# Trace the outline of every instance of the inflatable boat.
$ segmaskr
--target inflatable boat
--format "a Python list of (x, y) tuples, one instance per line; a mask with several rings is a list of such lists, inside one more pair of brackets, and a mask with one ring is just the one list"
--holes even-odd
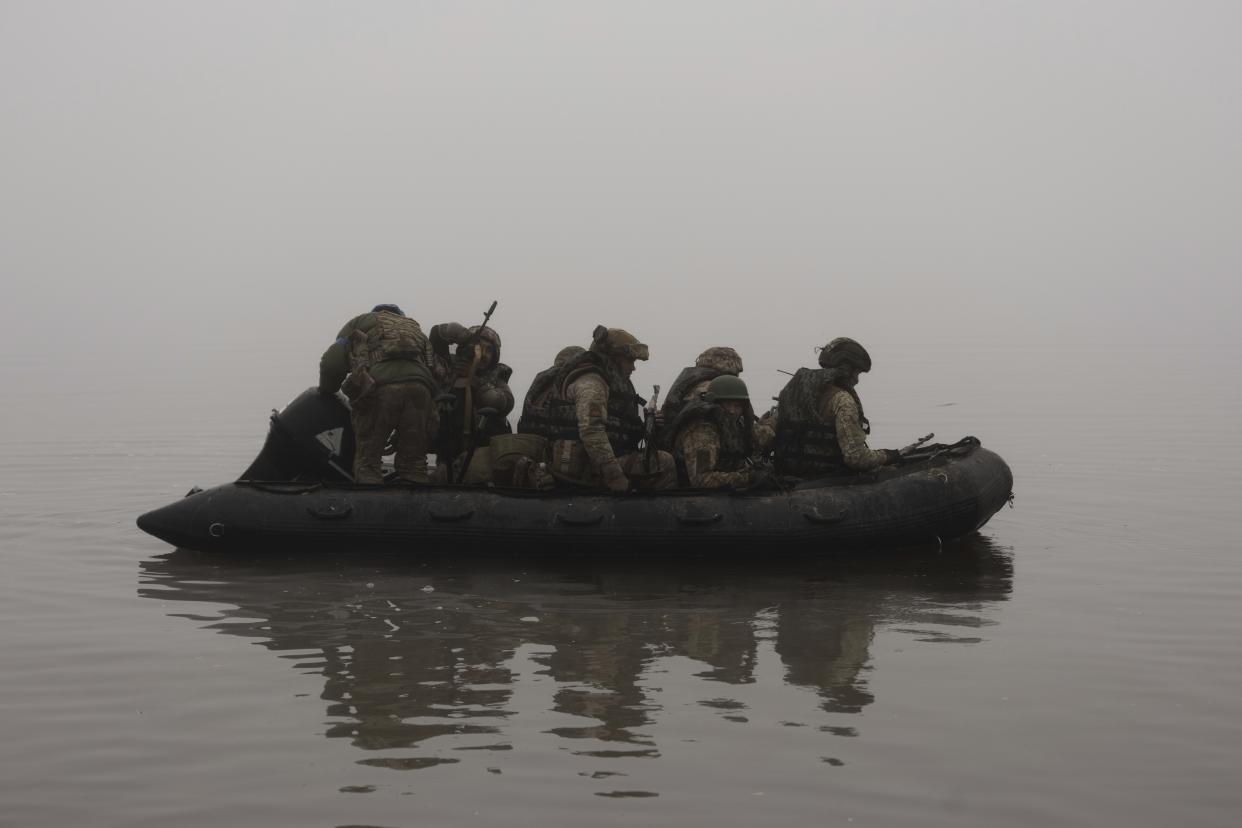
[(945, 542), (978, 530), (1012, 498), (1012, 475), (1006, 463), (974, 438), (923, 447), (903, 464), (871, 473), (801, 481), (782, 489), (715, 491), (687, 489), (619, 495), (585, 490), (531, 490), (492, 485), (357, 485), (349, 481), (354, 442), (344, 402), (308, 390), (272, 417), (267, 441), (258, 457), (237, 481), (205, 490), (192, 489), (184, 498), (138, 517), (139, 528), (177, 547), (204, 551), (245, 552), (379, 548), (417, 555), (478, 550), (596, 554), (611, 551), (648, 555), (712, 552), (830, 554), (839, 551)]

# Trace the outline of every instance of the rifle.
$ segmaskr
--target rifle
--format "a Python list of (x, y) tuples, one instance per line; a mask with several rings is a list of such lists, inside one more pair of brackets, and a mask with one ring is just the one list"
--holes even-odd
[[(498, 304), (498, 300), (493, 300), (485, 315), (478, 334), (467, 341), (472, 342), (472, 358), (465, 378), (464, 391), (462, 430), (463, 444), (467, 446), (465, 461), (461, 469), (461, 479), (465, 478), (468, 465), (473, 456), (476, 446), (476, 431), (473, 421), (473, 407), (472, 384), (481, 356), (478, 346), (478, 341), (481, 337), (482, 329), (486, 327)], [(452, 475), (450, 464), (450, 483)]]
[(898, 450), (898, 453), (903, 456), (911, 453), (920, 447), (925, 443), (934, 437), (934, 433), (929, 433), (906, 446)]
[(653, 385), (653, 393), (651, 398), (647, 403), (644, 409), (645, 445), (644, 456), (644, 471), (647, 475), (652, 473), (652, 463), (656, 456), (655, 436), (657, 404), (660, 391), (660, 385)]
[(486, 311), (483, 322), (480, 327), (480, 335), (482, 330), (482, 329), (486, 327), (498, 304), (498, 300), (493, 300), (488, 310)]

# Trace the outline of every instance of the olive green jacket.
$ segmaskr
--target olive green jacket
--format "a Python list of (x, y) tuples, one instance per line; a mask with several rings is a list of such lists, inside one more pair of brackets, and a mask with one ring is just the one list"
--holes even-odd
[[(351, 334), (356, 330), (369, 331), (377, 325), (377, 313), (371, 312), (354, 317), (342, 327), (335, 340), (325, 351), (321, 357), (318, 387), (321, 393), (329, 394), (337, 392), (350, 370), (349, 343)], [(436, 384), (426, 358), (421, 360), (401, 359), (391, 359), (382, 361), (370, 366), (369, 372), (377, 385), (405, 382), (420, 382), (435, 390)]]

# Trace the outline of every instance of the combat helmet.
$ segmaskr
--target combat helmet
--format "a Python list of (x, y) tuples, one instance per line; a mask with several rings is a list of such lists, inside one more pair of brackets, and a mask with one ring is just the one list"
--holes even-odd
[[(471, 327), (467, 331), (470, 337), (466, 342), (473, 343), (476, 339), (485, 341), (492, 345), (494, 356), (488, 366), (480, 366), (481, 369), (487, 367), (500, 363), (501, 345), (501, 340), (499, 335), (492, 327), (481, 327), (476, 325)], [(461, 344), (458, 347), (458, 353), (468, 353), (468, 351), (463, 351)]]
[(593, 339), (590, 350), (602, 354), (634, 360), (649, 360), (648, 346), (640, 342), (634, 335), (623, 329), (617, 328), (606, 328), (602, 326), (596, 326), (593, 332)]
[(728, 400), (749, 402), (748, 390), (745, 382), (736, 376), (725, 374), (713, 379), (704, 393), (704, 400), (711, 402), (730, 401)]
[(824, 368), (838, 368), (846, 366), (852, 367), (861, 372), (869, 372), (872, 366), (871, 358), (863, 346), (853, 339), (846, 337), (840, 337), (832, 340), (821, 350), (818, 359), (820, 366)]
[(703, 351), (696, 360), (695, 367), (712, 369), (725, 374), (739, 375), (743, 369), (742, 359), (736, 350), (730, 347), (716, 346)]
[(580, 346), (575, 345), (571, 345), (560, 350), (555, 357), (553, 365), (558, 368), (569, 362), (572, 359), (584, 353), (586, 349)]

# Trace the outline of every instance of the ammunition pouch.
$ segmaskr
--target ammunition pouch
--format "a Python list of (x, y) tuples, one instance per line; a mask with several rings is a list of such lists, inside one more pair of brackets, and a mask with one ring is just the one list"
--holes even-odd
[(558, 479), (571, 483), (584, 486), (589, 486), (594, 475), (585, 447), (580, 441), (576, 440), (558, 440), (552, 444), (548, 470)]
[(525, 487), (529, 484), (529, 470), (547, 461), (549, 454), (549, 441), (541, 436), (529, 434), (510, 434), (493, 437), (489, 446), (491, 457), (492, 481), (495, 485)]
[(371, 393), (377, 385), (367, 368), (361, 368), (350, 372), (341, 385), (341, 390), (352, 404), (362, 399)]

